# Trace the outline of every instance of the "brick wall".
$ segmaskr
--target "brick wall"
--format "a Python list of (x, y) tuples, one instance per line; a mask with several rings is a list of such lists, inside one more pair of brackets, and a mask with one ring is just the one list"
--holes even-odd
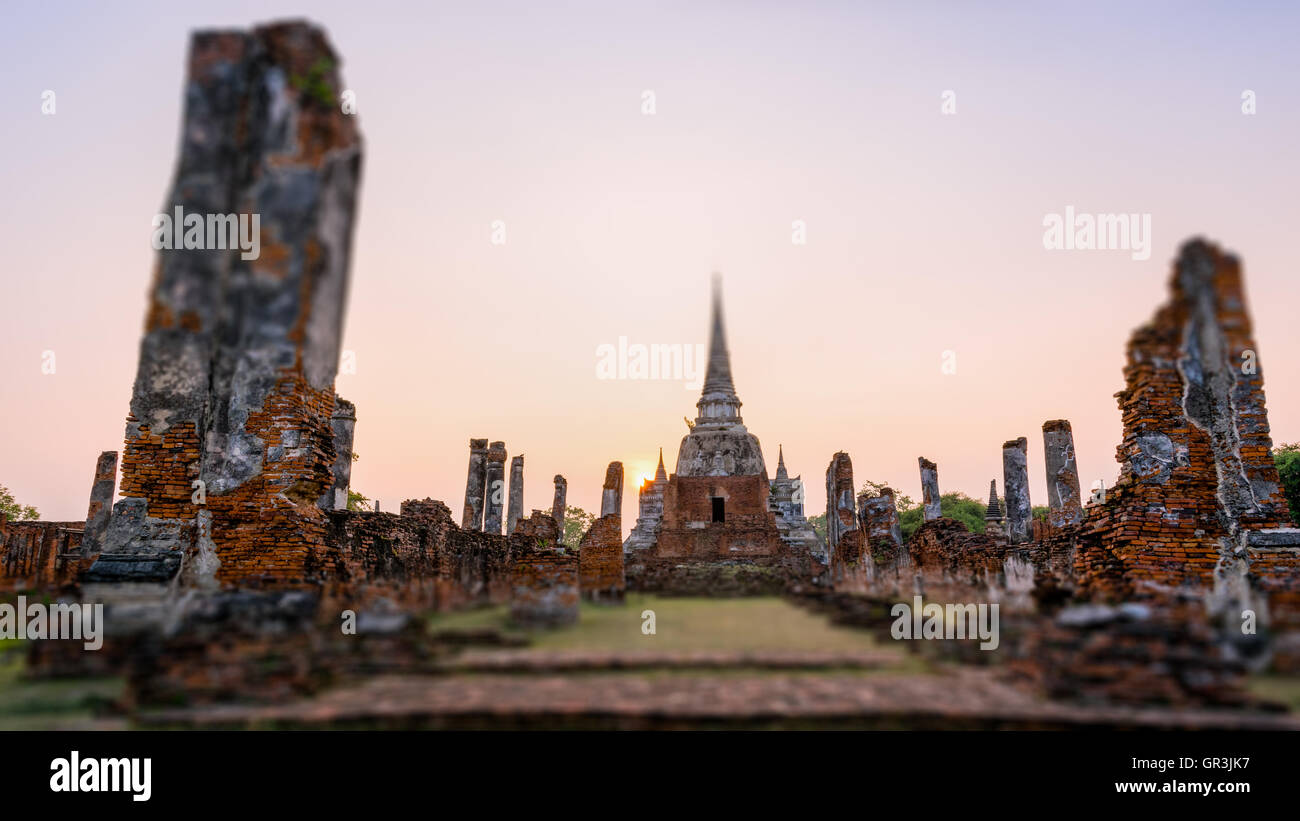
[(560, 626), (576, 622), (579, 615), (580, 568), (579, 555), (564, 548), (559, 530), (551, 513), (535, 510), (529, 519), (519, 521), (510, 541), (514, 565), (512, 583), (511, 618), (514, 623), (525, 626)]
[(597, 519), (581, 540), (579, 548), (581, 594), (584, 599), (607, 602), (622, 602), (626, 588), (620, 514), (610, 514)]
[(10, 521), (0, 512), (0, 590), (22, 591), (33, 590), (54, 590), (74, 582), (81, 565), (80, 546), (85, 522)]

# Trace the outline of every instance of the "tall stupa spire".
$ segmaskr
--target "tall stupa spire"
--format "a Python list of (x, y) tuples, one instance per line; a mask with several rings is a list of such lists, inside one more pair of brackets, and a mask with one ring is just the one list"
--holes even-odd
[(726, 340), (722, 304), (720, 275), (715, 273), (712, 282), (712, 316), (707, 373), (703, 388), (704, 393), (719, 392), (735, 395)]
[(741, 422), (739, 411), (741, 404), (736, 394), (732, 377), (723, 316), (720, 274), (714, 273), (712, 285), (712, 317), (707, 368), (701, 397), (697, 404), (697, 424), (728, 424)]
[(783, 446), (779, 445), (779, 449), (778, 464), (776, 472), (776, 480), (779, 482), (788, 480), (788, 473), (783, 458)]
[(655, 476), (655, 482), (667, 482), (667, 476), (663, 459), (663, 450), (660, 446), (659, 453), (659, 460)]

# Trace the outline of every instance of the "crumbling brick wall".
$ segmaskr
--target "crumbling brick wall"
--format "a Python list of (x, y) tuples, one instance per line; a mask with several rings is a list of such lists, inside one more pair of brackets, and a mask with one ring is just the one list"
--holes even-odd
[(1008, 545), (984, 534), (971, 533), (962, 522), (946, 517), (941, 517), (922, 524), (907, 544), (907, 549), (918, 571), (962, 579), (971, 584), (980, 584), (991, 574), (995, 579), (1003, 569), (1005, 558), (1010, 549)]
[(579, 556), (563, 547), (561, 536), (552, 515), (535, 510), (529, 519), (519, 521), (510, 541), (514, 565), (512, 582), (511, 621), (524, 626), (557, 626), (575, 623), (578, 619), (580, 582)]
[(621, 515), (613, 514), (597, 519), (582, 539), (579, 547), (580, 567), (580, 590), (583, 598), (595, 601), (619, 602), (623, 600), (626, 587), (622, 546)]
[(22, 591), (37, 590), (53, 590), (75, 582), (81, 563), (80, 547), (84, 522), (11, 521), (0, 511), (0, 590)]
[(434, 499), (403, 501), (400, 515), (368, 512), (337, 512), (327, 515), (330, 525), (324, 549), (310, 551), (307, 563), (312, 579), (340, 597), (368, 600), (383, 596), (410, 608), (458, 609), (472, 605), (507, 602), (510, 596), (513, 559), (505, 536), (463, 530), (456, 526), (447, 507)]

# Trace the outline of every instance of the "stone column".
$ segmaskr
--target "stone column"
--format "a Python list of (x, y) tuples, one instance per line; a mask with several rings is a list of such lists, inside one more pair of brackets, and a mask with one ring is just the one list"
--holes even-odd
[(104, 451), (98, 458), (90, 496), (87, 516), (81, 544), (81, 556), (90, 557), (98, 553), (111, 516), (118, 456), (117, 451)]
[(936, 464), (923, 457), (918, 457), (921, 477), (923, 500), (923, 521), (931, 521), (941, 517), (941, 500), (937, 477), (937, 468)]
[(486, 454), (485, 487), (485, 509), (483, 531), (489, 533), (500, 535), (502, 531), (502, 519), (506, 492), (505, 481), (505, 462), (508, 455), (503, 441), (492, 442)]
[(853, 475), (851, 460), (846, 452), (836, 452), (828, 468), (826, 477), (827, 493), (827, 506), (826, 521), (828, 549), (833, 553), (838, 546), (844, 534), (857, 529), (857, 516), (854, 500)]
[(350, 473), (353, 460), (353, 440), (356, 417), (354, 404), (336, 395), (335, 409), (331, 417), (331, 425), (335, 450), (335, 458), (332, 468), (333, 480), (331, 490), (323, 501), (322, 507), (334, 510), (347, 510)]
[(1071, 427), (1069, 420), (1053, 420), (1044, 423), (1043, 430), (1049, 509), (1049, 522), (1054, 527), (1063, 527), (1079, 523), (1083, 518), (1080, 486)]
[(622, 462), (615, 461), (609, 464), (602, 494), (601, 517), (613, 514), (621, 515), (624, 475)]
[(485, 491), (486, 459), (488, 440), (470, 438), (470, 454), (462, 523), (462, 530), (480, 531), (483, 529), (483, 522)]
[(511, 463), (509, 492), (507, 516), (507, 535), (512, 534), (522, 515), (524, 476), (523, 478), (524, 457), (520, 455), (512, 458)]
[(1014, 544), (1028, 542), (1032, 511), (1029, 492), (1027, 464), (1027, 438), (1022, 437), (1003, 443), (1004, 488), (1007, 511), (1007, 532), (1009, 541)]
[(563, 542), (566, 510), (567, 482), (563, 476), (557, 474), (554, 478), (554, 492), (552, 514), (558, 528), (560, 541)]

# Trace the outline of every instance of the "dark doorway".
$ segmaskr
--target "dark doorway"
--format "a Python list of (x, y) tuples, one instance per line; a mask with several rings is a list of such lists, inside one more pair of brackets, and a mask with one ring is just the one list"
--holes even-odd
[(725, 523), (725, 500), (720, 497), (711, 497), (712, 507), (712, 522), (717, 523)]

